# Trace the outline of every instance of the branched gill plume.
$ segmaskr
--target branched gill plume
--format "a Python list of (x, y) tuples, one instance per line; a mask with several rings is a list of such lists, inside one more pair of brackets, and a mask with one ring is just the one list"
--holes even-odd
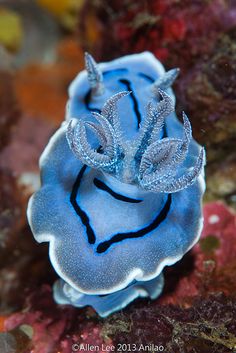
[[(188, 187), (194, 183), (202, 171), (205, 159), (204, 154), (204, 148), (201, 149), (195, 164), (189, 168), (183, 168), (183, 164), (188, 154), (189, 145), (192, 137), (191, 125), (185, 113), (183, 113), (183, 139), (167, 137), (160, 139), (159, 137), (167, 116), (174, 111), (174, 105), (170, 96), (160, 89), (158, 89), (158, 94), (161, 98), (159, 103), (148, 102), (146, 117), (141, 127), (137, 138), (133, 141), (126, 141), (123, 136), (119, 118), (117, 104), (119, 100), (131, 92), (120, 92), (112, 96), (104, 105), (100, 113), (91, 113), (98, 123), (74, 119), (70, 120), (67, 131), (67, 139), (70, 147), (77, 158), (90, 167), (102, 170), (106, 173), (111, 174), (121, 181), (127, 183), (136, 184), (142, 189), (154, 192), (174, 193)], [(90, 145), (87, 139), (86, 128), (91, 129), (97, 137), (102, 147), (98, 150), (94, 150)], [(169, 77), (175, 76), (178, 73), (174, 72)]]

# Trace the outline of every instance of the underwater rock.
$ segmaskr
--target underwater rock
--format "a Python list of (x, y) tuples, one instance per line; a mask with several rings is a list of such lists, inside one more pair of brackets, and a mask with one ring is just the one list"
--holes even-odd
[[(80, 20), (80, 39), (83, 45), (86, 50), (92, 50), (100, 60), (106, 60), (114, 58), (116, 56), (148, 50), (152, 52), (163, 62), (169, 67), (178, 66), (183, 71), (192, 66), (201, 58), (210, 52), (219, 34), (236, 25), (234, 2), (230, 2), (226, 0), (207, 1), (203, 0), (195, 0), (190, 3), (186, 0), (182, 1), (169, 0), (165, 0), (157, 2), (147, 2), (143, 0), (136, 2), (132, 0), (112, 1), (103, 0), (101, 1), (87, 1), (81, 13)], [(99, 40), (93, 41), (92, 31), (99, 33)], [(109, 31), (108, 28), (113, 28), (113, 31)]]
[(0, 182), (1, 186), (0, 193), (0, 201), (1, 199), (0, 208), (0, 249), (3, 249), (11, 242), (14, 235), (21, 227), (24, 222), (23, 219), (25, 219), (24, 212), (22, 209), (23, 201), (15, 178), (12, 173), (6, 170), (0, 169)]
[[(140, 352), (143, 346), (150, 347), (160, 347), (161, 351), (181, 353), (194, 351), (198, 353), (212, 353), (216, 351), (220, 353), (230, 353), (236, 344), (235, 320), (236, 310), (236, 301), (223, 295), (213, 294), (207, 298), (196, 298), (191, 308), (169, 305), (159, 305), (158, 301), (146, 304), (143, 300), (134, 304), (124, 312), (115, 314), (106, 319), (101, 320), (76, 309), (56, 305), (52, 300), (49, 289), (44, 288), (28, 298), (27, 308), (23, 312), (11, 315), (5, 322), (5, 328), (8, 332), (24, 324), (32, 327), (34, 334), (31, 342), (35, 353), (53, 353), (57, 351), (64, 353), (71, 353), (72, 349), (79, 351), (78, 346), (97, 346), (100, 353), (104, 352), (103, 347), (114, 347), (114, 352), (118, 352), (121, 342), (125, 350), (130, 343), (134, 352)], [(89, 353), (89, 348), (84, 350)]]
[[(48, 266), (47, 249), (42, 247), (41, 250), (37, 247), (26, 224), (25, 212), (29, 195), (37, 189), (39, 182), (38, 159), (46, 142), (54, 127), (51, 123), (33, 116), (26, 115), (19, 107), (19, 103), (16, 97), (15, 87), (16, 77), (6, 71), (1, 70), (0, 75), (0, 180), (1, 185), (0, 194), (0, 289), (0, 314), (6, 314), (19, 309), (24, 301), (27, 289), (37, 286), (41, 281), (52, 284), (55, 278), (52, 271), (47, 270)], [(32, 138), (32, 131), (38, 131), (36, 132)]]
[(9, 72), (0, 70), (0, 150), (6, 145), (9, 139), (10, 134), (12, 127), (18, 120), (20, 116), (20, 111), (16, 100), (15, 93), (13, 87), (12, 76)]
[(189, 113), (193, 118), (193, 126), (199, 139), (208, 149), (208, 160), (211, 161), (227, 156), (236, 134), (236, 124), (235, 117), (236, 111), (235, 88), (236, 76), (235, 72), (236, 68), (235, 62), (236, 54), (235, 37), (236, 39), (236, 28), (221, 35), (216, 42), (211, 55), (207, 60), (200, 61), (185, 77), (182, 77), (177, 86), (178, 92), (180, 99), (180, 106), (186, 106)]
[[(33, 287), (43, 279), (47, 284), (53, 276), (51, 272), (47, 270), (48, 266), (47, 249), (42, 247), (41, 250), (37, 247), (26, 224), (25, 212), (29, 195), (38, 188), (36, 183), (39, 183), (38, 168), (38, 158), (44, 144), (52, 130), (50, 125), (35, 119), (27, 117), (22, 114), (13, 128), (10, 132), (5, 144), (0, 153), (0, 181), (1, 185), (0, 192), (0, 298), (0, 314), (6, 314), (18, 309), (24, 301), (27, 288)], [(36, 137), (32, 140), (32, 130), (33, 132), (37, 121), (37, 132)], [(4, 131), (6, 134), (9, 125), (5, 125)], [(6, 106), (7, 111), (12, 112)], [(13, 124), (10, 120), (9, 124)]]
[(0, 332), (0, 349), (1, 353), (30, 353), (31, 351), (31, 340), (32, 336), (30, 328), (28, 325), (22, 325), (18, 327), (17, 328), (7, 332)]
[(183, 106), (187, 106), (187, 111), (193, 118), (193, 129), (199, 141), (207, 147), (208, 165), (207, 172), (208, 188), (206, 196), (208, 200), (215, 199), (223, 199), (235, 207), (235, 184), (236, 180), (235, 173), (236, 168), (235, 159), (235, 147), (236, 125), (235, 114), (236, 114), (235, 85), (236, 80), (235, 69), (236, 48), (235, 44), (236, 32), (235, 28), (223, 34), (222, 34), (216, 42), (211, 55), (207, 60), (200, 61), (191, 71), (179, 80), (177, 84), (177, 89), (179, 100), (179, 111)]
[[(38, 164), (38, 160), (39, 156), (42, 152), (44, 145), (55, 128), (53, 124), (42, 119), (32, 116), (22, 115), (11, 134), (11, 140), (3, 150), (0, 154), (0, 167), (6, 170), (10, 170), (18, 180), (22, 179), (22, 175), (29, 173), (35, 174), (35, 177), (39, 178)], [(32, 132), (35, 128), (37, 125), (37, 133), (33, 139), (32, 137)], [(18, 151), (22, 149), (24, 152), (20, 153)]]
[(236, 216), (235, 212), (229, 208), (223, 203), (219, 201), (205, 204), (203, 212), (204, 216), (204, 226), (200, 240), (188, 254), (178, 263), (174, 267), (166, 268), (165, 273), (166, 283), (163, 294), (159, 301), (162, 304), (175, 304), (185, 307), (192, 306), (193, 298), (199, 296), (207, 297), (210, 293), (223, 293), (228, 296), (233, 295), (236, 291), (236, 262), (235, 258), (236, 244)]
[(89, 315), (89, 310), (80, 310), (80, 313), (76, 308), (65, 306), (60, 306), (55, 303), (52, 296), (52, 292), (49, 286), (44, 285), (39, 288), (35, 289), (35, 291), (27, 296), (25, 304), (25, 309), (21, 312), (16, 313), (12, 315), (5, 320), (5, 328), (8, 333), (11, 330), (15, 329), (21, 325), (28, 325), (32, 327), (34, 333), (32, 339), (32, 343), (35, 353), (50, 353), (59, 351), (65, 353), (71, 353), (73, 345), (82, 342), (85, 344), (96, 345), (102, 346), (103, 341), (100, 336), (101, 330), (101, 324), (94, 315)]
[[(32, 327), (34, 334), (31, 342), (35, 353), (53, 353), (58, 351), (64, 353), (71, 353), (73, 344), (76, 350), (79, 344), (96, 345), (101, 348), (97, 351), (103, 353), (102, 344), (106, 347), (114, 346), (117, 353), (118, 343), (141, 345), (147, 345), (152, 349), (151, 344), (165, 347), (164, 352), (186, 353), (194, 351), (198, 353), (231, 353), (236, 345), (236, 300), (235, 296), (236, 290), (236, 263), (235, 259), (236, 243), (236, 214), (220, 202), (213, 202), (204, 206), (204, 226), (200, 242), (177, 264), (165, 270), (165, 287), (163, 295), (155, 301), (141, 299), (132, 303), (126, 310), (112, 315), (105, 319), (101, 319), (91, 308), (78, 309), (71, 306), (58, 305), (54, 302), (51, 286), (39, 284), (25, 295), (25, 301), (21, 310), (5, 318), (4, 325), (6, 333), (23, 325), (28, 325)], [(40, 284), (46, 279), (41, 278)], [(45, 267), (44, 272), (48, 271)]]
[[(111, 339), (114, 346), (118, 347), (121, 341), (124, 347), (133, 347), (133, 352), (139, 352), (146, 347), (145, 349), (151, 351), (161, 351), (169, 353), (185, 353), (189, 352), (204, 353), (230, 353), (236, 346), (236, 333), (235, 326), (236, 304), (235, 300), (229, 299), (222, 295), (212, 295), (207, 299), (200, 298), (196, 300), (191, 308), (185, 309), (177, 306), (167, 305), (161, 306), (154, 302), (146, 306), (139, 304), (123, 313), (114, 315), (104, 323), (103, 334), (107, 336)], [(122, 323), (124, 328), (128, 326), (128, 330), (122, 330)]]
[[(207, 274), (205, 281), (203, 275), (203, 291), (208, 292), (222, 292), (228, 295), (233, 295), (236, 291), (236, 262), (235, 258), (236, 246), (236, 215), (234, 211), (228, 208), (221, 202), (213, 202), (206, 205), (204, 209), (204, 216), (205, 222), (201, 240), (194, 249), (194, 251), (197, 255), (197, 266), (201, 272)], [(206, 267), (210, 264), (211, 268), (210, 273), (206, 273)]]
[[(231, 149), (226, 157), (220, 161), (217, 160), (209, 166), (207, 173), (208, 186), (206, 195), (205, 196), (208, 201), (216, 199), (223, 199), (230, 205), (236, 209), (236, 153), (231, 153)], [(226, 151), (222, 151), (222, 154), (226, 154)]]
[(47, 249), (42, 247), (41, 250), (37, 247), (26, 224), (25, 212), (29, 195), (37, 188), (38, 179), (39, 181), (37, 162), (39, 154), (41, 153), (42, 145), (47, 138), (51, 129), (48, 125), (42, 129), (42, 125), (38, 121), (37, 133), (37, 137), (32, 140), (32, 132), (35, 128), (35, 120), (21, 116), (11, 133), (11, 138), (7, 145), (0, 153), (0, 181), (1, 185), (0, 194), (0, 286), (0, 313), (5, 314), (18, 309), (24, 301), (26, 288), (33, 287), (43, 279), (47, 283), (53, 275), (48, 269)]
[(20, 308), (24, 302), (27, 288), (34, 287), (43, 280), (50, 281), (50, 271), (48, 271), (47, 249), (43, 248), (39, 249), (36, 245), (32, 238), (30, 231), (26, 227), (25, 209), (26, 211), (27, 198), (12, 171), (6, 169), (0, 168), (0, 182), (1, 186), (0, 193), (0, 280), (0, 314), (6, 314)]

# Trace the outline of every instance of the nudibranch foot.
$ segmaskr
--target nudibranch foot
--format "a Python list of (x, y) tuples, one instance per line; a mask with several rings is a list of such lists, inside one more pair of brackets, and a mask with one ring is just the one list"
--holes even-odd
[(147, 281), (135, 281), (125, 288), (119, 291), (110, 294), (104, 295), (91, 295), (80, 292), (69, 285), (69, 284), (62, 280), (57, 280), (54, 285), (53, 292), (55, 301), (59, 304), (66, 305), (70, 304), (76, 307), (92, 306), (101, 317), (106, 317), (111, 314), (124, 308), (134, 300), (137, 298), (144, 298), (148, 297), (153, 300), (157, 298), (161, 293), (163, 289), (164, 283), (164, 278), (162, 274), (151, 280)]

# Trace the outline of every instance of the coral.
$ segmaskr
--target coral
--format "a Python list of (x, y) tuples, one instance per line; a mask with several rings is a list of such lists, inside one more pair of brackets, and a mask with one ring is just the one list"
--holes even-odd
[[(42, 172), (42, 187), (30, 200), (28, 210), (28, 219), (35, 238), (40, 242), (51, 242), (49, 251), (51, 262), (62, 279), (54, 285), (54, 297), (58, 303), (79, 306), (92, 305), (102, 317), (124, 307), (139, 296), (155, 298), (160, 294), (163, 284), (162, 270), (164, 266), (174, 264), (192, 247), (199, 237), (202, 225), (201, 200), (204, 189), (203, 169), (204, 159), (204, 150), (192, 139), (190, 123), (186, 115), (183, 115), (183, 126), (176, 118), (174, 111), (174, 96), (169, 86), (177, 75), (178, 70), (173, 70), (166, 73), (160, 63), (150, 53), (146, 52), (141, 54), (120, 58), (109, 63), (97, 65), (89, 54), (84, 55), (88, 74), (84, 71), (79, 74), (69, 88), (70, 99), (68, 103), (66, 121), (51, 139), (40, 160), (40, 165)], [(77, 251), (83, 251), (83, 257), (77, 255)], [(159, 90), (159, 84), (165, 91)]]

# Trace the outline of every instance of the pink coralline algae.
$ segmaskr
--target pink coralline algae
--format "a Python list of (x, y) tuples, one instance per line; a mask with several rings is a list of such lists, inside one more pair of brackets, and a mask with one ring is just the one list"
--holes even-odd
[(218, 266), (221, 268), (228, 265), (230, 263), (235, 261), (236, 247), (236, 217), (234, 211), (227, 208), (225, 206), (222, 202), (213, 202), (206, 205), (204, 209), (204, 219), (205, 223), (204, 228), (202, 232), (202, 236), (201, 241), (197, 245), (195, 249), (196, 252), (201, 252), (207, 255), (212, 254)]
[[(34, 353), (54, 353), (58, 352), (67, 353), (71, 353), (73, 344), (76, 345), (82, 342), (89, 345), (102, 345), (102, 338), (100, 337), (101, 325), (91, 311), (92, 316), (89, 315), (89, 310), (81, 312), (72, 307), (63, 306), (59, 306), (54, 303), (50, 287), (45, 285), (30, 295), (28, 297), (25, 303), (26, 309), (21, 312), (16, 313), (12, 315), (6, 320), (5, 325), (6, 330), (10, 331), (22, 325), (29, 325), (33, 331), (33, 336), (32, 341), (34, 349), (33, 350)], [(27, 349), (24, 353), (31, 353)]]
[(187, 306), (192, 305), (193, 298), (199, 296), (208, 296), (209, 293), (223, 293), (228, 296), (236, 293), (236, 262), (235, 258), (236, 248), (236, 217), (235, 212), (226, 207), (223, 202), (213, 202), (204, 205), (204, 226), (200, 240), (192, 250), (184, 259), (177, 264), (176, 268), (167, 269), (166, 274), (166, 280), (167, 284), (165, 288), (165, 295), (158, 301), (164, 304), (178, 304), (182, 306)]

